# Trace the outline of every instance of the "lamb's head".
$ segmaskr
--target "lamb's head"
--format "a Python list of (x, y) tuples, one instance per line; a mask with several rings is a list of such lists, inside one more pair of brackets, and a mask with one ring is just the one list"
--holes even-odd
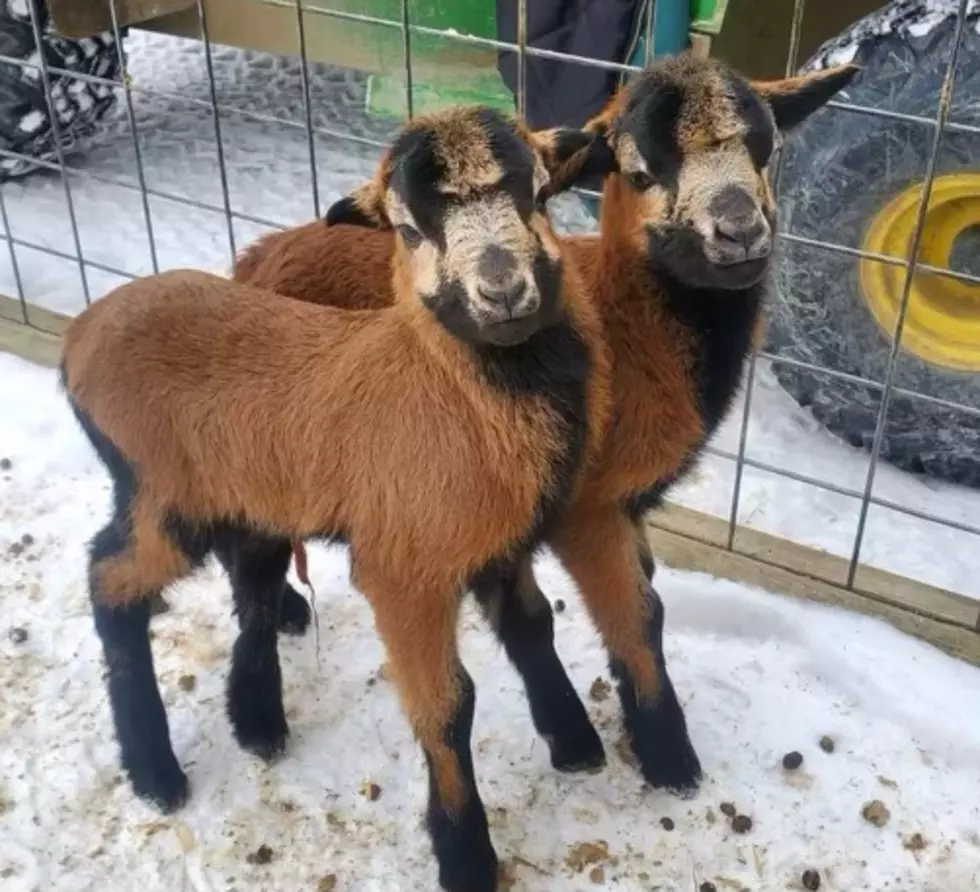
[(766, 175), (769, 162), (783, 135), (825, 104), (854, 77), (858, 69), (847, 65), (784, 80), (751, 83), (719, 61), (686, 53), (654, 64), (638, 75), (588, 126), (604, 137), (614, 156), (618, 174), (607, 181), (607, 204), (617, 220), (607, 220), (650, 257), (651, 262), (676, 279), (694, 287), (742, 289), (762, 279), (772, 253), (776, 208)]
[(459, 107), (421, 117), (405, 126), (382, 159), (374, 178), (329, 209), (327, 225), (344, 223), (396, 230), (396, 262), (408, 270), (413, 294), (452, 334), (470, 341), (502, 345), (516, 344), (561, 318), (562, 254), (545, 209), (547, 198), (571, 186), (589, 171), (603, 172), (612, 159), (600, 138), (589, 132), (563, 129), (535, 132), (487, 107)]

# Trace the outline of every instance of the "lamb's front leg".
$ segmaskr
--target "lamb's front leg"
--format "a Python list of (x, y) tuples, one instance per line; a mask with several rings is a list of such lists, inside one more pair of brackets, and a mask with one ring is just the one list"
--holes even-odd
[(498, 859), (490, 839), (485, 811), (476, 784), (470, 743), (475, 704), (475, 688), (457, 653), (456, 631), (460, 592), (450, 584), (443, 589), (420, 591), (410, 581), (398, 587), (357, 567), (354, 574), (357, 587), (367, 595), (375, 614), (376, 626), (387, 652), (389, 669), (405, 713), (424, 752), (429, 774), (429, 791), (426, 821), (438, 867), (440, 885), (447, 892), (496, 892)]
[(609, 653), (611, 671), (618, 684), (625, 725), (645, 779), (653, 786), (685, 795), (694, 794), (702, 776), (700, 763), (689, 738), (684, 713), (668, 673), (663, 651), (664, 607), (647, 574), (652, 574), (652, 560), (644, 567), (634, 524), (617, 505), (578, 510), (569, 516), (551, 540), (552, 546), (578, 586)]

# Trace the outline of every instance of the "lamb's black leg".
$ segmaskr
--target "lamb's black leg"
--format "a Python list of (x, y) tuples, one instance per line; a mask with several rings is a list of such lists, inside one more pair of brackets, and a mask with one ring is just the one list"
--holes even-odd
[[(278, 629), (285, 634), (301, 636), (307, 631), (311, 621), (311, 609), (303, 595), (287, 582), (285, 582), (279, 610)], [(238, 540), (225, 538), (215, 544), (214, 553), (230, 577), (235, 561), (235, 550), (238, 546)]]
[(288, 734), (282, 698), (282, 684), (278, 653), (277, 631), (282, 597), (291, 554), (290, 542), (251, 533), (221, 533), (216, 537), (230, 564), (229, 573), (240, 630), (233, 649), (232, 666), (228, 684), (227, 710), (236, 738), (243, 748), (268, 761), (284, 751)]
[(311, 622), (312, 615), (310, 606), (302, 594), (287, 582), (285, 586), (280, 605), (278, 624), (279, 631), (285, 634), (300, 636), (305, 634)]
[(520, 675), (525, 687), (535, 728), (549, 745), (552, 764), (556, 769), (569, 772), (599, 770), (606, 762), (601, 741), (554, 648), (554, 620), (551, 606), (535, 582), (530, 556), (513, 563), (496, 562), (478, 573), (470, 582), (470, 586), (503, 645), (508, 657)]
[(107, 604), (100, 587), (98, 570), (100, 562), (120, 556), (130, 547), (127, 522), (116, 519), (96, 536), (91, 546), (90, 589), (95, 626), (103, 646), (108, 677), (108, 691), (123, 766), (137, 795), (155, 804), (166, 813), (183, 806), (189, 794), (188, 781), (173, 752), (166, 714), (155, 677), (149, 632), (153, 591), (141, 598), (113, 606)]
[(475, 690), (472, 680), (461, 666), (458, 671), (460, 694), (454, 711), (437, 746), (423, 737), (422, 742), (429, 774), (429, 796), (426, 821), (438, 865), (440, 885), (447, 892), (493, 892), (497, 887), (498, 859), (490, 840), (487, 818), (476, 784), (470, 743), (475, 706)]

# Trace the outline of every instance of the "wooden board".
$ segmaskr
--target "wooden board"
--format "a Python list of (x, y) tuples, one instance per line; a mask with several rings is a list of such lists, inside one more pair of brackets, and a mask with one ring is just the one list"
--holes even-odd
[(680, 570), (696, 571), (744, 584), (754, 585), (769, 591), (840, 607), (885, 620), (899, 630), (937, 647), (951, 655), (980, 667), (980, 634), (979, 630), (948, 623), (854, 592), (734, 552), (651, 525), (648, 529), (648, 537), (655, 556), (669, 566)]
[(43, 332), (18, 322), (12, 321), (0, 314), (0, 351), (11, 353), (45, 366), (56, 367), (60, 361), (61, 345), (59, 336)]
[[(404, 70), (403, 37), (399, 28), (347, 20), (315, 12), (309, 7), (304, 12), (304, 27), (308, 60), (380, 74), (397, 74)], [(292, 5), (275, 5), (257, 0), (204, 0), (210, 40), (214, 43), (240, 47), (278, 55), (300, 55), (296, 11)], [(437, 82), (472, 76), (473, 70), (495, 69), (496, 53), (493, 49), (442, 37), (414, 34), (412, 63), (415, 78)], [(145, 29), (200, 39), (202, 33), (196, 7), (143, 23)], [(335, 5), (357, 11), (356, 0), (346, 0)]]
[[(855, 578), (854, 593), (926, 617), (972, 630), (980, 630), (980, 602), (955, 593), (876, 568), (860, 566)], [(845, 590), (848, 561), (842, 557), (740, 525), (737, 529), (734, 544), (735, 551), (760, 563), (791, 572), (798, 576)], [(647, 522), (650, 526), (727, 551), (728, 524), (725, 520), (677, 505), (669, 505), (663, 510), (650, 515)]]
[(71, 321), (70, 317), (31, 304), (27, 304), (27, 313), (30, 326), (24, 325), (24, 308), (19, 300), (0, 294), (0, 319), (16, 323), (18, 328), (37, 329), (42, 332), (57, 336), (63, 333)]

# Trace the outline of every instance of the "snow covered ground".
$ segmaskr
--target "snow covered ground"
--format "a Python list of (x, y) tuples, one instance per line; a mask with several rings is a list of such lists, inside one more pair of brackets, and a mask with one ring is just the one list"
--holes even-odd
[[(57, 391), (55, 373), (0, 353), (0, 593), (0, 887), (6, 892), (297, 890), (429, 892), (437, 885), (420, 817), (425, 795), (425, 772), (389, 685), (378, 673), (383, 658), (365, 602), (350, 590), (345, 552), (316, 549), (310, 554), (322, 634), (321, 666), (311, 638), (281, 641), (292, 742), (286, 758), (269, 768), (237, 749), (223, 715), (223, 682), (234, 634), (226, 581), (211, 570), (173, 594), (174, 611), (154, 621), (157, 666), (178, 756), (189, 772), (194, 793), (188, 808), (166, 820), (134, 799), (119, 774), (97, 644), (85, 591), (85, 541), (108, 514), (108, 481)], [(699, 797), (686, 803), (645, 789), (618, 751), (619, 717), (614, 696), (586, 699), (610, 753), (608, 766), (599, 776), (558, 776), (533, 732), (517, 677), (475, 613), (464, 616), (464, 658), (477, 684), (476, 767), (498, 851), (508, 864), (514, 892), (565, 892), (601, 888), (623, 892), (691, 892), (710, 880), (720, 892), (800, 890), (803, 870), (819, 870), (825, 892), (972, 892), (980, 887), (980, 673), (874, 620), (665, 567), (657, 580), (668, 606), (668, 656), (708, 778)], [(606, 671), (604, 656), (571, 585), (552, 561), (542, 560), (539, 574), (546, 593), (569, 603), (557, 620), (559, 650), (583, 696)], [(735, 835), (719, 808), (729, 801), (754, 820), (751, 833)], [(872, 799), (885, 803), (891, 818), (881, 828), (864, 821), (861, 809)], [(805, 757), (799, 772), (784, 772), (781, 757), (796, 749)], [(361, 793), (368, 782), (381, 788), (376, 802)], [(817, 745), (825, 734), (837, 743), (830, 755)]]
[[(197, 43), (134, 31), (127, 44), (135, 87), (134, 100), (160, 267), (194, 266), (220, 272), (228, 270), (230, 255), (202, 47)], [(256, 114), (303, 122), (301, 79), (296, 61), (217, 47), (215, 51), (216, 84), (222, 108), (222, 135), (233, 210), (285, 226), (310, 219), (313, 214), (306, 129), (254, 118)], [(92, 177), (111, 178), (136, 186), (138, 173), (127, 119), (121, 108), (97, 147), (72, 163), (84, 173), (69, 178), (86, 260), (139, 275), (153, 271), (140, 193)], [(851, 490), (863, 491), (869, 457), (831, 437), (785, 394), (763, 364), (756, 381), (747, 446), (747, 456)], [(976, 536), (872, 506), (862, 556), (867, 563), (980, 599), (980, 576), (975, 571)], [(850, 558), (859, 509), (858, 500), (748, 468), (744, 474), (739, 521)], [(61, 178), (45, 174), (3, 187), (15, 238), (72, 253), (73, 244)], [(319, 66), (310, 73), (315, 127), (382, 141), (391, 133), (391, 124), (364, 114), (365, 83), (357, 73)], [(980, 493), (912, 477), (883, 465), (874, 492), (885, 500), (974, 526), (980, 514)], [(33, 303), (73, 314), (85, 306), (77, 264), (20, 246), (17, 253), (25, 291)], [(320, 134), (315, 141), (322, 208), (365, 178), (378, 153), (373, 147)], [(681, 503), (728, 518), (734, 480), (734, 463), (717, 457), (705, 460), (700, 475), (675, 495)], [(565, 229), (580, 230), (589, 225), (576, 199), (568, 195), (556, 203), (556, 215)], [(738, 406), (714, 444), (733, 453), (737, 450), (741, 412)], [(95, 298), (123, 280), (87, 264), (89, 291)], [(233, 231), (239, 248), (270, 227), (236, 218)], [(5, 244), (0, 251), (0, 293), (18, 293)], [(214, 210), (178, 203), (172, 196), (189, 198)]]

